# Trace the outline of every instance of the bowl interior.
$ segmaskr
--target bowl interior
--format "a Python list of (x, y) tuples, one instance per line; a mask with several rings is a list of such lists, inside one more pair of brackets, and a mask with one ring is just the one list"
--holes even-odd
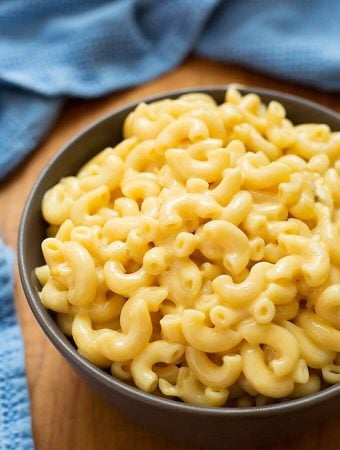
[[(127, 390), (135, 395), (139, 395), (149, 402), (163, 402), (194, 410), (201, 409), (169, 400), (161, 399), (141, 391), (115, 379), (80, 356), (69, 340), (64, 336), (55, 323), (52, 315), (42, 306), (38, 293), (40, 287), (34, 273), (34, 268), (44, 263), (41, 251), (41, 242), (46, 236), (46, 225), (41, 214), (41, 204), (44, 193), (63, 177), (75, 174), (81, 166), (105, 147), (117, 144), (122, 138), (121, 130), (126, 116), (136, 107), (138, 102), (113, 112), (93, 125), (77, 136), (60, 151), (48, 164), (38, 178), (28, 198), (23, 214), (20, 228), (18, 244), (18, 256), (19, 268), (23, 286), (28, 301), (35, 316), (46, 334), (63, 355), (81, 368), (99, 379), (104, 383)], [(296, 124), (307, 122), (326, 123), (334, 130), (340, 129), (340, 116), (333, 112), (314, 103), (289, 95), (263, 89), (254, 88), (240, 89), (244, 93), (253, 92), (259, 94), (265, 103), (274, 100), (281, 102), (287, 110), (287, 116)], [(224, 94), (227, 86), (220, 87), (207, 87), (188, 89), (168, 93), (142, 100), (147, 102), (164, 98), (175, 98), (184, 93), (197, 92), (203, 92), (212, 95), (219, 104), (224, 100)], [(282, 410), (285, 404), (302, 404), (307, 399), (301, 399), (264, 407), (242, 408), (239, 412), (252, 414), (259, 410)], [(327, 393), (331, 394), (340, 387), (333, 386), (318, 394), (311, 396), (316, 401)], [(208, 409), (220, 412), (228, 410), (234, 414), (238, 414), (237, 410), (230, 408), (204, 408), (205, 413)]]

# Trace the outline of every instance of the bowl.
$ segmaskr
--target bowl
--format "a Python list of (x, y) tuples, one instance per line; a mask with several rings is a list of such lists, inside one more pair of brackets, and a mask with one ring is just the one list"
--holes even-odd
[[(20, 275), (24, 291), (32, 312), (46, 335), (58, 350), (80, 375), (113, 406), (134, 421), (151, 430), (166, 437), (195, 445), (222, 448), (236, 448), (242, 445), (263, 444), (295, 434), (323, 419), (338, 409), (340, 397), (340, 385), (335, 385), (308, 397), (260, 407), (227, 408), (198, 407), (154, 396), (122, 382), (94, 365), (79, 354), (70, 340), (59, 329), (52, 314), (43, 306), (38, 295), (39, 285), (34, 273), (35, 267), (44, 263), (41, 251), (41, 242), (45, 238), (46, 226), (41, 213), (41, 203), (44, 193), (62, 177), (72, 175), (86, 162), (98, 152), (107, 146), (113, 145), (121, 140), (121, 132), (124, 119), (140, 102), (135, 102), (112, 112), (89, 127), (79, 134), (70, 142), (49, 162), (36, 181), (26, 203), (21, 220), (18, 242), (18, 260)], [(334, 112), (317, 104), (295, 96), (268, 90), (248, 87), (239, 90), (243, 93), (253, 92), (259, 94), (265, 103), (274, 100), (281, 102), (287, 110), (288, 117), (295, 123), (311, 122), (328, 124), (333, 130), (340, 129), (340, 116)], [(215, 98), (217, 102), (222, 102), (227, 85), (179, 90), (140, 100), (146, 102), (168, 98), (175, 98), (179, 95), (197, 91), (209, 94)]]

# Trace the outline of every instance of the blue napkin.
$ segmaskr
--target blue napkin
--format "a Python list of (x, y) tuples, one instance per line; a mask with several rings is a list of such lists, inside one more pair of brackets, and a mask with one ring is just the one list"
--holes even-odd
[(329, 90), (340, 90), (340, 2), (336, 0), (202, 0), (198, 1), (188, 0), (48, 0), (1, 0), (0, 5), (0, 178), (8, 173), (41, 141), (55, 121), (66, 98), (70, 96), (88, 98), (142, 83), (176, 66), (191, 52), (212, 58), (245, 66), (294, 81)]
[[(92, 98), (116, 90), (143, 83), (175, 67), (190, 53), (252, 68), (289, 80), (327, 90), (340, 90), (340, 2), (336, 0), (199, 0), (13, 0), (0, 0), (0, 182), (38, 145), (56, 121), (60, 111), (68, 97)], [(11, 254), (0, 241), (0, 450), (32, 448), (21, 339), (13, 307), (11, 288)]]
[(5, 247), (0, 238), (0, 450), (32, 450), (33, 446), (27, 389), (26, 384), (22, 339), (15, 315), (12, 294), (12, 273), (13, 255), (12, 251)]

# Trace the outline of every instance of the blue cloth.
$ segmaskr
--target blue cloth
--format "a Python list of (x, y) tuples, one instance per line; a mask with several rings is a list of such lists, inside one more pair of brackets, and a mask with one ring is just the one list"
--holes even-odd
[[(0, 179), (8, 175), (41, 141), (51, 128), (68, 97), (92, 98), (116, 90), (143, 83), (175, 67), (190, 53), (252, 68), (293, 81), (328, 90), (340, 90), (340, 1), (334, 0), (199, 0), (0, 0)], [(0, 450), (27, 450), (32, 448), (29, 413), (21, 340), (13, 306), (11, 288), (11, 254), (0, 241)]]
[(12, 251), (5, 247), (0, 238), (0, 450), (32, 450), (33, 446), (27, 389), (26, 385), (22, 339), (15, 315), (12, 294), (12, 272), (13, 256)]
[(294, 81), (329, 90), (340, 90), (340, 4), (338, 0), (207, 0), (48, 0), (1, 0), (0, 5), (0, 178), (10, 172), (42, 139), (55, 121), (66, 98), (70, 96), (88, 98), (142, 83), (174, 67), (191, 52), (228, 62), (239, 64)]

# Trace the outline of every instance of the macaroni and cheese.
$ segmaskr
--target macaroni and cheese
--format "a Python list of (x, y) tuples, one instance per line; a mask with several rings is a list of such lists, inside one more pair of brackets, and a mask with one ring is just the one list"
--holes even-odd
[(340, 382), (340, 133), (332, 132), (326, 124), (292, 124), (280, 102), (272, 101), (266, 106), (256, 94), (243, 95), (232, 86), (219, 106), (210, 95), (196, 93), (139, 105), (125, 120), (122, 142), (99, 153), (74, 176), (65, 177), (45, 194), (42, 205), (43, 216), (50, 226), (42, 250), (46, 264), (35, 269), (42, 288), (39, 296), (45, 307), (55, 312), (57, 322), (63, 332), (72, 337), (79, 353), (99, 367), (111, 370), (112, 375), (122, 380), (131, 380), (141, 390), (203, 406), (254, 406), (311, 394), (330, 384)]

